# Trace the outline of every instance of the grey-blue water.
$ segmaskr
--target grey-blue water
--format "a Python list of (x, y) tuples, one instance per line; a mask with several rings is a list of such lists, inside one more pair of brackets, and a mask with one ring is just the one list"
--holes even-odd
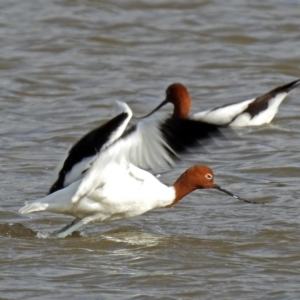
[[(21, 216), (16, 212), (27, 201), (39, 198), (45, 195), (53, 181), (53, 171), (73, 143), (84, 134), (112, 116), (111, 106), (117, 100), (126, 101), (138, 116), (148, 112), (164, 99), (166, 86), (174, 82), (182, 82), (188, 87), (193, 101), (192, 108), (194, 112), (231, 102), (253, 98), (275, 87), (300, 77), (300, 1), (167, 1), (133, 1), (80, 1), (18, 1), (12, 0), (0, 2), (0, 187), (1, 191), (0, 224), (0, 299), (298, 299), (300, 295), (300, 235), (299, 205), (300, 89), (293, 91), (286, 100), (271, 125), (239, 130), (236, 137), (203, 154), (194, 153), (183, 163), (160, 178), (165, 184), (172, 184), (183, 170), (195, 163), (205, 163), (214, 169), (217, 183), (243, 197), (269, 202), (263, 205), (246, 204), (215, 191), (197, 191), (188, 196), (173, 208), (157, 210), (127, 221), (87, 225), (74, 237), (63, 239), (36, 238), (35, 232), (48, 232), (61, 228), (72, 219), (66, 216), (43, 213)], [(161, 113), (162, 117), (171, 111), (171, 106), (166, 106)]]

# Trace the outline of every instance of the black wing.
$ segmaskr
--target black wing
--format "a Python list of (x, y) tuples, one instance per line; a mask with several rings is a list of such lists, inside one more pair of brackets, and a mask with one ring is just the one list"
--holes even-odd
[[(127, 112), (123, 112), (117, 116), (107, 122), (101, 126), (93, 130), (80, 139), (70, 150), (61, 170), (59, 171), (58, 178), (49, 190), (49, 194), (53, 193), (58, 190), (64, 188), (66, 175), (69, 174), (76, 165), (86, 158), (91, 158), (91, 159), (99, 153), (104, 145), (109, 142), (111, 136), (128, 117), (129, 116)], [(81, 170), (81, 174), (87, 170)]]

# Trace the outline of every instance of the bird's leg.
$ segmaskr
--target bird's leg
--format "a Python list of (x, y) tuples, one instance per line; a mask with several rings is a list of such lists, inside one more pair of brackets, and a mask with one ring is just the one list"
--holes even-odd
[(75, 218), (72, 222), (67, 225), (60, 230), (56, 231), (54, 234), (56, 237), (63, 238), (67, 236), (73, 232), (74, 231), (86, 224), (87, 223), (84, 223), (82, 219), (79, 219)]

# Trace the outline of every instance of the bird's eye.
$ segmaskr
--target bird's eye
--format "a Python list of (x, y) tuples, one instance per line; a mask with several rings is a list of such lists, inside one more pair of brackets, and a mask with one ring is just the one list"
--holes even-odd
[(213, 176), (212, 174), (206, 174), (205, 177), (210, 180), (214, 177)]

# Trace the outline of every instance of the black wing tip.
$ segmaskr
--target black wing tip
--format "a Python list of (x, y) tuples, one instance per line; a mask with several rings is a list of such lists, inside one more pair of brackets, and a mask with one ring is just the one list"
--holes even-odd
[(270, 93), (277, 94), (284, 92), (288, 93), (292, 90), (300, 85), (300, 79), (296, 79), (298, 80), (295, 80), (287, 84), (277, 87), (271, 91), (270, 92)]
[(279, 94), (284, 93), (288, 94), (291, 90), (299, 86), (300, 84), (300, 79), (297, 79), (287, 84), (280, 86), (279, 86), (268, 92), (262, 95), (257, 97), (254, 101), (249, 104), (247, 109), (243, 112), (248, 112), (251, 116), (252, 119), (255, 116), (260, 112), (267, 109), (268, 107), (268, 102)]

